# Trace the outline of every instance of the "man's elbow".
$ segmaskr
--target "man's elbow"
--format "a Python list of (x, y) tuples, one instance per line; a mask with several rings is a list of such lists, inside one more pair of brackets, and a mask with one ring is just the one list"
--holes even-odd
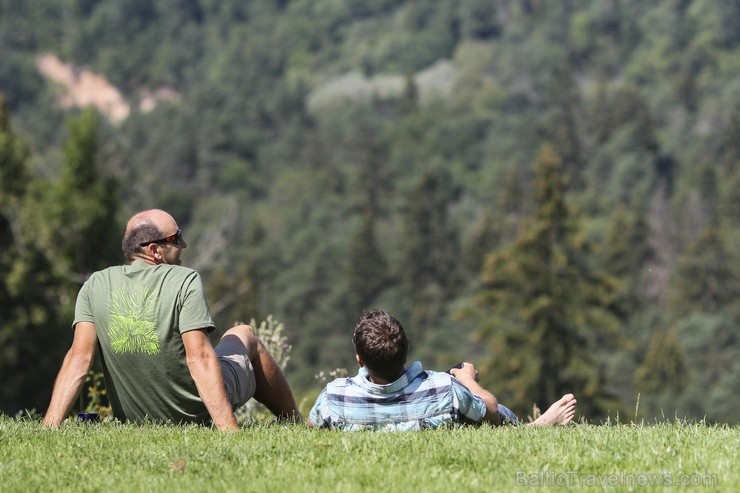
[(86, 374), (92, 366), (94, 359), (94, 353), (83, 352), (77, 351), (70, 351), (67, 356), (68, 364), (74, 368), (78, 368)]
[(202, 367), (203, 363), (203, 358), (199, 356), (193, 355), (188, 355), (186, 358), (186, 363), (188, 367), (192, 370), (194, 368), (198, 368)]
[(186, 363), (191, 372), (194, 370), (200, 370), (208, 367), (209, 363), (211, 359), (206, 351), (202, 352), (190, 353), (186, 355)]
[(498, 403), (496, 398), (491, 394), (487, 400), (486, 398), (486, 412), (483, 421), (489, 423), (493, 425), (499, 425), (501, 422), (501, 418), (500, 414), (498, 410)]

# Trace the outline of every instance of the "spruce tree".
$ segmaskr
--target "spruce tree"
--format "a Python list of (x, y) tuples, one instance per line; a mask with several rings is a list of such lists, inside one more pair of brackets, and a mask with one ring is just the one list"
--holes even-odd
[(38, 184), (32, 199), (38, 204), (30, 213), (40, 241), (50, 256), (53, 251), (53, 263), (57, 274), (71, 283), (74, 290), (94, 271), (123, 261), (120, 245), (122, 231), (121, 219), (117, 217), (118, 203), (116, 180), (103, 176), (99, 155), (99, 128), (101, 123), (97, 111), (90, 107), (68, 121), (69, 136), (63, 146), (63, 162), (58, 180)]
[(643, 362), (635, 373), (635, 382), (639, 392), (657, 394), (666, 391), (678, 392), (687, 384), (687, 370), (680, 344), (674, 329), (657, 330), (652, 337)]
[(481, 373), (501, 400), (526, 410), (534, 401), (542, 410), (565, 393), (572, 392), (578, 397), (580, 410), (591, 418), (601, 415), (614, 404), (602, 392), (602, 370), (596, 360), (597, 350), (608, 350), (610, 333), (616, 326), (613, 301), (615, 282), (592, 267), (590, 247), (579, 230), (576, 217), (567, 207), (561, 161), (549, 145), (544, 145), (535, 164), (535, 216), (526, 224), (513, 244), (490, 254), (486, 259), (483, 271), (483, 286), (476, 306), (482, 319), (478, 334), (491, 350)]
[(451, 176), (445, 170), (431, 170), (424, 173), (407, 195), (403, 217), (402, 262), (400, 266), (399, 276), (404, 297), (410, 307), (409, 329), (417, 345), (421, 346), (431, 330), (438, 328), (444, 316), (444, 303), (454, 295), (460, 280), (460, 268), (458, 264), (460, 249), (458, 234), (449, 216), (449, 208), (457, 195), (457, 188), (452, 182)]
[(604, 266), (608, 273), (621, 281), (618, 297), (621, 305), (632, 314), (636, 312), (649, 301), (647, 286), (648, 279), (645, 273), (645, 266), (650, 262), (655, 260), (655, 253), (648, 240), (650, 231), (646, 215), (637, 205), (630, 208), (620, 203), (615, 208), (611, 215), (603, 243), (602, 255)]
[(686, 251), (679, 257), (677, 266), (673, 276), (671, 299), (673, 307), (678, 313), (685, 314), (693, 312), (715, 313), (719, 311), (738, 307), (738, 298), (740, 294), (740, 279), (732, 256), (726, 246), (719, 229), (715, 226), (707, 226), (688, 247)]
[(740, 294), (740, 274), (735, 267), (736, 263), (723, 235), (722, 220), (718, 207), (716, 171), (711, 164), (705, 163), (699, 171), (696, 190), (698, 194), (697, 204), (693, 207), (696, 225), (692, 228), (686, 228), (693, 236), (687, 240), (687, 247), (679, 256), (672, 280), (670, 297), (678, 314), (696, 312), (715, 313), (738, 305), (737, 301)]
[(37, 231), (25, 221), (24, 209), (36, 205), (27, 201), (27, 195), (33, 181), (28, 171), (29, 149), (12, 130), (9, 115), (0, 94), (0, 273), (0, 373), (3, 377), (3, 383), (0, 387), (0, 412), (15, 413), (25, 409), (38, 409), (47, 404), (56, 369), (61, 361), (64, 336), (69, 334), (62, 316), (64, 302), (69, 303), (69, 298), (61, 289), (57, 278), (38, 241)]
[(344, 277), (346, 285), (347, 301), (346, 306), (349, 316), (356, 317), (364, 310), (370, 308), (370, 304), (381, 291), (390, 281), (387, 263), (377, 243), (375, 232), (375, 217), (368, 209), (363, 215), (359, 228), (352, 238), (348, 248), (344, 264)]
[(548, 92), (548, 98), (552, 108), (546, 115), (544, 123), (544, 132), (563, 161), (562, 173), (566, 176), (566, 184), (570, 190), (581, 191), (585, 186), (584, 172), (586, 164), (581, 147), (581, 138), (578, 131), (578, 122), (579, 102), (574, 87), (573, 69), (566, 57), (554, 71), (552, 82)]

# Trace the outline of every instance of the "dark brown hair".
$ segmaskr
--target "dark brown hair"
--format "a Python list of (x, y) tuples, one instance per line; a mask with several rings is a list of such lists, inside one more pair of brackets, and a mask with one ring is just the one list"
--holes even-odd
[(372, 374), (389, 381), (397, 379), (403, 372), (409, 348), (409, 341), (401, 324), (396, 318), (381, 310), (372, 310), (365, 312), (357, 324), (353, 336), (353, 342), (357, 353), (362, 359), (368, 371)]

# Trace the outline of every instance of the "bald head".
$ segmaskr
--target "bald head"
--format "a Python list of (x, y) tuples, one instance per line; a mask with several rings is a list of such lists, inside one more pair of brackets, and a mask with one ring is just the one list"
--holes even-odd
[(178, 229), (177, 223), (171, 215), (165, 211), (160, 209), (153, 209), (140, 212), (131, 217), (127, 223), (122, 242), (122, 249), (125, 256), (130, 260), (138, 257), (141, 250), (141, 245), (147, 242), (157, 240), (175, 233)]
[(164, 210), (158, 209), (151, 209), (149, 210), (141, 211), (130, 218), (126, 227), (125, 235), (144, 224), (151, 224), (157, 227), (160, 231), (165, 231), (169, 225), (175, 225), (176, 228), (176, 222), (172, 216)]

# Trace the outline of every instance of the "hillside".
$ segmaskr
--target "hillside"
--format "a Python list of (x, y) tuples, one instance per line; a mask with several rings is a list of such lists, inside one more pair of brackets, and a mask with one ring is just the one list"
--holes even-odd
[[(283, 323), (293, 348), (288, 373), (300, 392), (310, 396), (319, 386), (314, 374), (354, 365), (348, 338), (363, 308), (382, 307), (398, 315), (414, 340), (412, 357), (440, 367), (468, 358), (480, 365), (483, 381), (521, 412), (531, 408), (545, 380), (579, 389), (596, 419), (634, 407), (637, 398), (646, 417), (669, 413), (737, 423), (740, 370), (738, 342), (740, 229), (740, 2), (701, 0), (611, 0), (548, 2), (535, 0), (405, 1), (266, 0), (250, 2), (107, 0), (65, 3), (38, 0), (0, 4), (0, 82), (10, 126), (2, 131), (28, 144), (24, 181), (14, 189), (5, 176), (0, 198), (7, 255), (0, 266), (14, 275), (3, 284), (1, 340), (7, 341), (3, 373), (20, 375), (0, 401), (5, 411), (34, 400), (29, 388), (50, 385), (49, 377), (30, 380), (19, 374), (20, 354), (37, 354), (48, 327), (68, 324), (70, 307), (57, 301), (74, 299), (80, 276), (114, 258), (92, 250), (87, 262), (79, 258), (85, 231), (115, 252), (121, 223), (134, 211), (154, 206), (172, 210), (189, 238), (184, 262), (202, 271), (219, 326), (272, 314)], [(70, 141), (79, 125), (97, 134), (91, 182), (75, 185)], [(87, 213), (95, 199), (113, 215), (110, 239)], [(86, 205), (49, 197), (84, 195), (95, 186), (112, 192), (92, 192)], [(40, 300), (31, 286), (43, 283), (60, 291)], [(79, 106), (90, 103), (104, 115), (93, 124)], [(552, 343), (565, 355), (546, 371)], [(544, 302), (554, 310), (538, 319)], [(19, 315), (18, 305), (39, 307)]]

